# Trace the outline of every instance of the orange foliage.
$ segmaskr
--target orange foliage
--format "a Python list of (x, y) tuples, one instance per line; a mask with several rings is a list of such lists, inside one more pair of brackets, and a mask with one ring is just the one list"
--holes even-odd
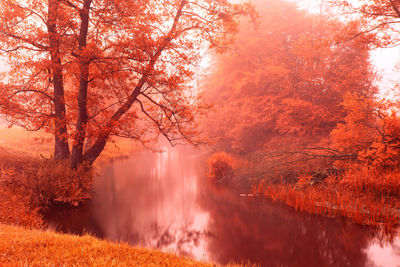
[(400, 118), (397, 113), (397, 106), (393, 102), (385, 100), (376, 100), (363, 96), (349, 93), (344, 96), (342, 106), (346, 115), (343, 122), (338, 124), (336, 128), (331, 132), (331, 152), (342, 156), (341, 160), (334, 163), (338, 171), (316, 180), (316, 172), (306, 172), (298, 174), (297, 182), (292, 184), (278, 183), (268, 183), (265, 192), (266, 196), (274, 199), (283, 201), (299, 210), (332, 216), (337, 215), (350, 217), (360, 223), (375, 224), (383, 223), (389, 227), (398, 224), (400, 217)]
[(45, 224), (39, 212), (39, 209), (33, 206), (30, 202), (29, 196), (21, 194), (24, 192), (15, 193), (17, 192), (9, 190), (9, 188), (5, 187), (0, 184), (0, 223), (18, 225), (26, 227), (40, 228), (44, 226)]
[(228, 154), (224, 152), (218, 152), (213, 154), (207, 159), (208, 171), (208, 177), (215, 180), (219, 180), (225, 178), (232, 178), (234, 174), (234, 161), (232, 157)]
[(365, 42), (369, 42), (379, 47), (392, 47), (400, 44), (400, 37), (397, 26), (398, 20), (400, 17), (400, 5), (398, 1), (376, 0), (373, 1), (369, 0), (360, 0), (356, 1), (346, 0), (330, 0), (329, 2), (334, 6), (338, 6), (342, 11), (345, 16), (349, 16), (349, 19), (353, 20), (357, 19), (356, 23), (361, 26), (360, 28), (347, 32), (347, 39), (358, 37), (359, 38), (363, 38)]
[[(314, 17), (283, 1), (270, 0), (260, 2), (260, 26), (255, 30), (249, 24), (243, 23), (234, 50), (214, 57), (215, 69), (204, 83), (205, 100), (214, 101), (214, 109), (203, 125), (209, 137), (215, 140), (218, 148), (245, 155), (255, 163), (249, 172), (258, 171), (258, 177), (266, 177), (265, 194), (270, 197), (284, 201), (290, 205), (302, 210), (331, 215), (342, 215), (350, 217), (362, 223), (373, 224), (384, 222), (388, 224), (397, 224), (400, 217), (400, 125), (399, 106), (396, 102), (376, 98), (375, 94), (377, 90), (373, 83), (376, 76), (371, 70), (369, 55), (371, 42), (384, 45), (397, 43), (400, 39), (397, 35), (388, 40), (385, 34), (391, 32), (390, 27), (376, 28), (385, 32), (377, 40), (373, 34), (366, 34), (361, 38), (350, 38), (367, 27), (366, 20), (378, 19), (374, 23), (388, 22), (400, 17), (393, 5), (379, 1), (365, 1), (358, 11), (364, 11), (362, 21), (345, 24), (322, 16)], [(263, 185), (253, 185), (253, 191), (262, 191)]]
[(256, 30), (251, 24), (242, 23), (234, 50), (214, 57), (214, 70), (204, 81), (204, 98), (215, 105), (204, 124), (204, 128), (211, 139), (215, 140), (218, 148), (239, 153), (246, 153), (263, 150), (287, 150), (306, 145), (317, 146), (327, 140), (331, 131), (346, 115), (345, 110), (340, 105), (347, 92), (354, 92), (369, 98), (377, 90), (372, 84), (373, 78), (368, 59), (369, 47), (363, 42), (355, 40), (338, 44), (337, 39), (345, 25), (325, 17), (314, 16), (299, 10), (292, 4), (278, 0), (255, 1), (260, 13), (260, 24)]
[(67, 162), (62, 163), (44, 159), (39, 160), (28, 158), (13, 158), (8, 157), (7, 159), (1, 159), (1, 177), (0, 186), (16, 195), (24, 196), (24, 203), (30, 208), (44, 210), (55, 204), (63, 204), (76, 206), (81, 202), (91, 198), (91, 189), (92, 173), (82, 166), (74, 170), (70, 169)]
[(380, 170), (391, 168), (396, 168), (400, 163), (400, 118), (396, 111), (396, 106), (392, 102), (385, 100), (374, 100), (352, 94), (347, 94), (342, 104), (347, 113), (344, 123), (339, 123), (337, 127), (331, 132), (332, 142), (333, 146), (339, 150), (356, 155), (358, 159), (358, 161), (366, 165), (371, 166)]
[(233, 4), (227, 0), (199, 0), (194, 2), (183, 0), (126, 0), (122, 1), (92, 0), (43, 1), (29, 0), (1, 0), (0, 5), (0, 45), (2, 53), (7, 56), (10, 70), (3, 75), (0, 85), (1, 114), (12, 124), (20, 125), (30, 130), (42, 129), (54, 135), (55, 141), (54, 159), (70, 159), (73, 168), (85, 161), (91, 165), (97, 159), (107, 142), (114, 136), (129, 137), (146, 143), (155, 140), (161, 134), (173, 144), (184, 140), (198, 144), (195, 118), (203, 112), (204, 106), (199, 103), (197, 95), (192, 93), (191, 82), (194, 78), (196, 64), (200, 61), (202, 52), (209, 48), (220, 51), (230, 43), (237, 28), (237, 17), (253, 12), (250, 4)]

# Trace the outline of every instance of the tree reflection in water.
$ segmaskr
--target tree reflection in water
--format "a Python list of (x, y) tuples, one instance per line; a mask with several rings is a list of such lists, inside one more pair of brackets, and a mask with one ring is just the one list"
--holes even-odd
[(53, 225), (57, 224), (59, 230), (76, 233), (86, 232), (113, 240), (122, 240), (132, 244), (172, 251), (182, 255), (192, 255), (198, 259), (211, 260), (219, 263), (240, 262), (249, 260), (262, 266), (364, 266), (370, 264), (367, 252), (376, 235), (373, 228), (356, 225), (344, 219), (336, 218), (328, 218), (296, 212), (292, 208), (260, 198), (240, 197), (243, 192), (232, 186), (212, 183), (205, 176), (205, 155), (187, 148), (171, 149), (161, 154), (147, 152), (133, 155), (130, 159), (115, 162), (102, 170), (100, 175), (94, 182), (95, 197), (92, 203), (86, 207), (72, 211), (54, 212), (50, 218)]

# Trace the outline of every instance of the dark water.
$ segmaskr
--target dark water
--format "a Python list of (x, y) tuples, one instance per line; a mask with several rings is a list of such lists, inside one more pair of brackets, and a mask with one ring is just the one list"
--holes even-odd
[(137, 154), (128, 159), (116, 162), (104, 168), (94, 182), (95, 197), (92, 203), (80, 209), (56, 212), (49, 218), (51, 225), (61, 231), (80, 234), (86, 232), (112, 240), (121, 240), (137, 245), (171, 251), (181, 255), (189, 255), (200, 260), (207, 260), (223, 264), (234, 262), (248, 261), (265, 266), (400, 266), (400, 241), (396, 236), (393, 241), (386, 241), (376, 229), (360, 226), (340, 218), (328, 218), (296, 212), (290, 208), (261, 198), (239, 197), (240, 193), (249, 193), (244, 189), (239, 189), (233, 183), (226, 185), (212, 183), (205, 176), (204, 154), (185, 148), (175, 149), (167, 148), (163, 154), (147, 152)]

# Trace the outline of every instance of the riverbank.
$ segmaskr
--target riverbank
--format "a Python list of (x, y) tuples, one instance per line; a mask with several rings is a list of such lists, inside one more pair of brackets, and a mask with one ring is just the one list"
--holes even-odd
[[(61, 234), (40, 230), (47, 228), (47, 222), (43, 219), (42, 212), (56, 203), (64, 203), (72, 205), (82, 197), (82, 192), (69, 187), (76, 185), (74, 176), (69, 177), (69, 172), (61, 166), (53, 166), (51, 160), (28, 153), (29, 150), (34, 151), (35, 141), (28, 137), (26, 146), (10, 145), (5, 148), (0, 145), (0, 266), (150, 266), (216, 266), (215, 264), (196, 261), (186, 257), (182, 257), (169, 253), (164, 253), (160, 251), (131, 246), (125, 243), (117, 243), (97, 239), (88, 235), (80, 236)], [(106, 160), (123, 155), (129, 155), (126, 147), (125, 152), (117, 153), (117, 150), (111, 150)], [(76, 181), (82, 184), (82, 176)]]
[(300, 175), (295, 183), (286, 183), (282, 181), (281, 183), (262, 183), (256, 190), (264, 196), (273, 200), (283, 202), (297, 210), (328, 216), (341, 216), (351, 218), (356, 222), (362, 224), (376, 226), (382, 226), (388, 230), (398, 227), (400, 222), (400, 172), (396, 171), (381, 172), (371, 168), (364, 168), (360, 167), (357, 169), (350, 169), (340, 174), (331, 174), (319, 179), (312, 175)]
[(44, 132), (28, 132), (18, 127), (9, 128), (0, 126), (0, 223), (13, 224), (30, 227), (41, 228), (46, 224), (41, 214), (56, 205), (64, 205), (77, 206), (81, 203), (91, 198), (91, 185), (94, 173), (101, 167), (115, 159), (124, 158), (135, 152), (141, 151), (143, 147), (139, 143), (125, 139), (116, 139), (114, 143), (109, 143), (91, 171), (86, 171), (83, 167), (73, 172), (68, 166), (68, 162), (57, 163), (51, 160), (53, 147), (52, 135)]
[(236, 164), (240, 162), (246, 162), (246, 158), (239, 158), (224, 152), (212, 154), (208, 159), (208, 177), (213, 180), (234, 179), (238, 183), (251, 184), (253, 195), (261, 195), (278, 202), (282, 202), (300, 211), (332, 217), (337, 216), (347, 217), (360, 224), (375, 226), (382, 226), (388, 230), (400, 226), (400, 168), (383, 169), (363, 164), (354, 163), (343, 165), (341, 169), (334, 168), (326, 169), (321, 167), (305, 171), (301, 169), (288, 172), (269, 173), (263, 168), (253, 168), (258, 164)]
[(82, 236), (75, 236), (55, 233), (50, 231), (30, 230), (20, 227), (0, 224), (0, 266), (108, 266), (216, 266), (210, 263), (201, 262), (167, 253), (155, 250), (151, 250), (137, 247), (132, 247), (125, 243), (115, 243), (97, 239), (88, 235)]

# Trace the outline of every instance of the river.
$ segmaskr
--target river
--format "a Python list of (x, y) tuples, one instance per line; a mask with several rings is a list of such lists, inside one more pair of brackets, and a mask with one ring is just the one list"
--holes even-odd
[(330, 218), (298, 212), (284, 205), (257, 197), (241, 197), (240, 194), (250, 193), (233, 182), (229, 184), (220, 184), (210, 181), (205, 174), (205, 154), (188, 147), (174, 148), (166, 147), (163, 153), (144, 152), (135, 154), (128, 158), (111, 163), (100, 171), (93, 184), (94, 197), (92, 202), (83, 207), (71, 210), (60, 210), (51, 214), (48, 219), (53, 228), (59, 231), (78, 234), (89, 233), (99, 237), (162, 250), (222, 264), (234, 262), (250, 262), (266, 266), (400, 266), (400, 239), (396, 237), (389, 241), (382, 233), (375, 228), (357, 225), (345, 218)]

